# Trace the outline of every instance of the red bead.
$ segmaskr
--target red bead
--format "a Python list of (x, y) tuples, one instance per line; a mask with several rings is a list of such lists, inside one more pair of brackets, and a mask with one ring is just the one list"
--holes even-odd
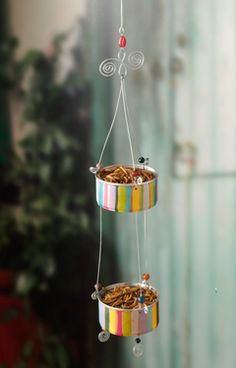
[(126, 40), (125, 36), (121, 36), (119, 40), (119, 47), (124, 48), (126, 45)]
[(131, 175), (134, 177), (138, 176), (138, 172), (136, 171), (132, 171)]
[(143, 275), (143, 279), (146, 281), (148, 281), (150, 279), (150, 275), (148, 273), (144, 273)]

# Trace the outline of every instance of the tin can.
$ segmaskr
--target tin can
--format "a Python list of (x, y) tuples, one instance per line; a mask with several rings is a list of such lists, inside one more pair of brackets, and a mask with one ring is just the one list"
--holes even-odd
[[(152, 331), (158, 327), (159, 321), (159, 293), (154, 288), (150, 287), (157, 295), (157, 300), (152, 304), (146, 307), (142, 307), (134, 309), (124, 309), (112, 307), (102, 302), (101, 298), (103, 291), (101, 291), (98, 297), (99, 323), (103, 331), (107, 331), (114, 335), (119, 336), (139, 336), (147, 333)], [(110, 285), (104, 289), (111, 289), (115, 287), (130, 286), (140, 286), (140, 284), (121, 283)]]
[[(124, 212), (137, 212), (149, 209), (155, 206), (157, 202), (158, 198), (158, 176), (155, 170), (149, 167), (144, 169), (153, 173), (154, 177), (152, 180), (138, 184), (126, 184), (112, 183), (101, 180), (96, 174), (96, 199), (99, 206), (109, 211)], [(136, 168), (142, 169), (142, 165), (137, 165)], [(113, 165), (104, 168), (111, 168), (118, 165)], [(124, 165), (127, 167), (133, 167), (128, 165)]]

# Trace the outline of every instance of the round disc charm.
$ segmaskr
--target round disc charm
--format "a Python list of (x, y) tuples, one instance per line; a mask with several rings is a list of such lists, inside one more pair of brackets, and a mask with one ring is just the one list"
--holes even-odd
[(142, 356), (144, 352), (144, 349), (142, 344), (140, 343), (138, 343), (134, 345), (133, 350), (133, 355), (138, 358)]
[(110, 333), (107, 331), (101, 331), (98, 335), (98, 340), (101, 342), (106, 342), (108, 341), (110, 337)]

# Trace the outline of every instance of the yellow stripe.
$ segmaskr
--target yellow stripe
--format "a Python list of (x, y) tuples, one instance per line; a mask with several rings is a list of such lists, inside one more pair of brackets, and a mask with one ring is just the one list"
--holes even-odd
[(140, 210), (140, 201), (141, 191), (141, 187), (139, 186), (135, 186), (132, 190), (132, 211), (136, 211)]
[(122, 186), (121, 186), (119, 187), (118, 188), (118, 201), (117, 208), (118, 212), (124, 212), (126, 208), (126, 188)]
[(117, 333), (117, 318), (118, 320), (117, 312), (116, 310), (110, 309), (109, 312), (109, 329), (110, 333), (115, 334)]
[(155, 303), (152, 308), (152, 327), (154, 330), (157, 326), (157, 306)]
[(152, 207), (154, 206), (154, 187), (155, 189), (154, 181), (153, 181), (149, 183), (149, 195), (150, 197), (149, 206)]
[(122, 332), (123, 336), (130, 336), (131, 334), (131, 313), (127, 311), (124, 311), (122, 314)]

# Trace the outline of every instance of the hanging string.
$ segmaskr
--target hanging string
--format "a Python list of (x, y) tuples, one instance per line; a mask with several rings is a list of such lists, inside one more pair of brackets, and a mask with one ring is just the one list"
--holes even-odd
[[(140, 251), (139, 242), (140, 244), (139, 239), (138, 222), (138, 214), (136, 211), (135, 216), (135, 221), (136, 237), (137, 254), (138, 271), (138, 275), (139, 281), (140, 283), (142, 279), (141, 268)], [(142, 288), (140, 285), (140, 295), (142, 295)]]
[(129, 108), (128, 105), (126, 89), (125, 84), (124, 82), (124, 90), (126, 106), (127, 114), (129, 122), (129, 124), (131, 128), (133, 134), (134, 140), (134, 144), (138, 158), (139, 157), (141, 156), (141, 152), (140, 147), (139, 147), (137, 138), (134, 127), (132, 120), (130, 116)]
[(145, 211), (143, 212), (144, 226), (144, 260), (145, 258), (144, 265), (144, 271), (147, 272), (148, 270), (148, 252), (147, 235), (147, 211)]
[(115, 110), (114, 116), (109, 130), (104, 143), (100, 156), (98, 163), (101, 164), (104, 152), (106, 147), (111, 133), (113, 128), (114, 124), (115, 123), (117, 114), (120, 101), (122, 90), (122, 84), (120, 87), (117, 103)]
[(124, 33), (124, 27), (123, 25), (124, 21), (123, 23), (124, 18), (123, 13), (123, 0), (121, 0), (121, 8), (120, 6), (121, 10), (121, 22), (119, 30), (119, 32), (122, 36)]
[(128, 107), (126, 95), (124, 79), (121, 75), (121, 84), (120, 88), (117, 102), (113, 119), (109, 130), (107, 135), (103, 146), (102, 149), (98, 163), (99, 164), (101, 164), (104, 153), (106, 147), (112, 131), (115, 123), (118, 111), (121, 96), (122, 94), (123, 105), (125, 117), (126, 126), (127, 130), (129, 143), (131, 155), (133, 169), (135, 170), (135, 164), (133, 148), (132, 142), (129, 125), (128, 110), (129, 112)]
[(126, 125), (128, 136), (130, 148), (132, 161), (133, 170), (135, 170), (135, 165), (134, 154), (133, 150), (132, 141), (130, 133), (128, 118), (126, 106), (126, 101), (124, 89), (124, 78), (121, 77), (121, 87), (122, 93), (123, 103), (125, 118)]
[(100, 233), (99, 238), (99, 249), (98, 262), (97, 275), (96, 282), (97, 286), (99, 284), (100, 276), (101, 263), (102, 251), (102, 233), (103, 229), (102, 222), (102, 209), (100, 206), (100, 212), (99, 229)]

